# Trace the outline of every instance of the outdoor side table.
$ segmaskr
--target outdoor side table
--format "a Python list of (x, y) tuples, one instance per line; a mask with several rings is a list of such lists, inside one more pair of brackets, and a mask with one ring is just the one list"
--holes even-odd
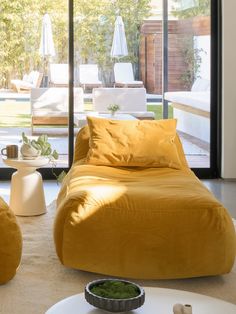
[(85, 112), (81, 113), (75, 113), (74, 116), (74, 124), (78, 127), (82, 128), (83, 126), (87, 125), (87, 116), (90, 116), (100, 118), (116, 120), (137, 120), (137, 118), (136, 118), (130, 114), (124, 113), (117, 113), (114, 115), (113, 116), (109, 113), (90, 112)]
[(16, 215), (23, 216), (31, 216), (43, 214), (46, 212), (46, 206), (43, 187), (42, 177), (40, 173), (35, 170), (48, 164), (49, 158), (39, 157), (36, 159), (30, 160), (20, 159), (9, 159), (3, 158), (3, 162), (7, 165), (13, 168), (17, 169), (17, 171), (13, 173), (11, 180), (10, 205), (10, 207)]

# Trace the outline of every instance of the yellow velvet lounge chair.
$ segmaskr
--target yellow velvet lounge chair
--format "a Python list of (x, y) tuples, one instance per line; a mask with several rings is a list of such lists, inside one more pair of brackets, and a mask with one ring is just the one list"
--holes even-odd
[(75, 146), (75, 153), (73, 166), (64, 180), (57, 202), (57, 211), (54, 227), (54, 237), (56, 249), (59, 259), (65, 266), (87, 271), (109, 275), (140, 279), (168, 279), (218, 275), (230, 272), (235, 258), (235, 232), (231, 218), (227, 211), (198, 179), (187, 165), (181, 144), (177, 135), (175, 141), (181, 164), (180, 169), (166, 168), (114, 167), (86, 164), (85, 160), (89, 147), (89, 130), (87, 125), (78, 134)]
[(21, 233), (20, 228), (13, 213), (9, 208), (7, 204), (0, 197), (0, 284), (4, 284), (13, 278), (20, 263), (22, 250), (22, 237)]

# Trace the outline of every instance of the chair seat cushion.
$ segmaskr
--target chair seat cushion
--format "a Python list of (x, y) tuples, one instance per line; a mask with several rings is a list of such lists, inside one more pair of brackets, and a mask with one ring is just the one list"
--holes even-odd
[(31, 83), (26, 81), (20, 80), (11, 80), (11, 83), (18, 86), (18, 87), (23, 88), (28, 88), (26, 89), (30, 88), (32, 88), (35, 86)]
[(0, 197), (0, 284), (4, 284), (15, 276), (16, 270), (19, 265), (21, 257), (22, 249), (22, 237), (20, 229), (15, 217), (13, 213), (9, 208), (7, 204)]

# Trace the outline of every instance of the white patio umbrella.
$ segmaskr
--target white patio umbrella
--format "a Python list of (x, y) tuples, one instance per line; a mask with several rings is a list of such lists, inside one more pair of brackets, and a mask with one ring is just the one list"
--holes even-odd
[(39, 54), (43, 57), (44, 63), (44, 75), (43, 86), (47, 88), (48, 82), (48, 66), (50, 57), (54, 57), (55, 55), (55, 51), (53, 38), (51, 20), (49, 14), (46, 14), (43, 16), (42, 23), (41, 39), (40, 43)]
[(40, 45), (39, 52), (42, 57), (51, 57), (55, 56), (55, 51), (53, 38), (52, 31), (51, 20), (49, 14), (45, 14), (43, 17), (42, 24), (42, 28)]
[(112, 58), (120, 58), (128, 55), (128, 51), (127, 46), (126, 37), (125, 33), (124, 24), (121, 16), (117, 16), (115, 23), (114, 35), (113, 36), (113, 41), (110, 55), (111, 55)]

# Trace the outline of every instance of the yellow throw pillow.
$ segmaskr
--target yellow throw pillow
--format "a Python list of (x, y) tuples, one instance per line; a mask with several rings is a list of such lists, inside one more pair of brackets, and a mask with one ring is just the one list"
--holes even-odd
[(176, 146), (174, 142), (176, 134), (176, 119), (162, 120), (134, 120), (130, 121), (120, 120), (111, 120), (92, 117), (87, 117), (90, 134), (90, 148), (86, 159), (86, 163), (95, 165), (118, 166), (162, 167), (166, 167), (180, 169), (181, 165)]

